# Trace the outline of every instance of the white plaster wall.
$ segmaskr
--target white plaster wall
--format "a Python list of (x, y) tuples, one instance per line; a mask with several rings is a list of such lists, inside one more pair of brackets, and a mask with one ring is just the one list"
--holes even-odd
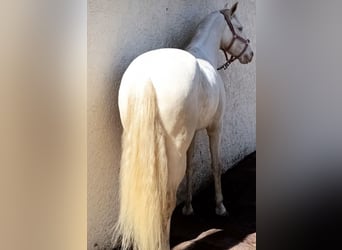
[[(88, 249), (109, 249), (108, 245), (111, 235), (111, 229), (116, 219), (118, 205), (117, 194), (120, 152), (120, 139), (122, 130), (119, 118), (117, 99), (118, 90), (122, 74), (131, 61), (137, 56), (148, 50), (164, 47), (173, 47), (182, 48), (187, 44), (194, 33), (196, 26), (202, 18), (212, 11), (222, 9), (227, 1), (221, 0), (126, 0), (88, 0), (88, 7)], [(222, 157), (226, 169), (248, 154), (255, 150), (256, 135), (255, 130), (256, 122), (255, 115), (256, 111), (255, 100), (255, 56), (252, 64), (242, 65), (237, 62), (232, 65), (230, 69), (221, 73), (226, 85), (227, 105), (225, 117), (225, 126), (222, 144)], [(195, 167), (194, 187), (196, 191), (211, 179), (210, 158), (208, 150), (208, 140), (204, 133), (200, 133), (196, 140), (197, 144), (194, 161)], [(252, 42), (252, 47), (255, 53), (255, 21), (256, 13), (255, 0), (239, 0), (238, 16), (245, 28), (245, 32)], [(178, 198), (182, 199), (182, 187)], [(234, 1), (229, 1), (231, 6)]]

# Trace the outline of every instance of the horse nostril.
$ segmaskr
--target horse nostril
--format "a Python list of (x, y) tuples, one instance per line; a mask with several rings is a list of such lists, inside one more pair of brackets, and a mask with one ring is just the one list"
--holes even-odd
[(255, 56), (254, 55), (253, 50), (251, 53), (251, 57)]

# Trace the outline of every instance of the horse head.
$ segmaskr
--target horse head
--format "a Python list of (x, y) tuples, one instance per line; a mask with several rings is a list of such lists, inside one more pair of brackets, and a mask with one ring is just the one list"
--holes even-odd
[(230, 61), (229, 64), (236, 59), (237, 59), (243, 64), (249, 63), (252, 59), (254, 54), (250, 46), (249, 41), (246, 37), (243, 31), (243, 26), (239, 21), (235, 13), (238, 5), (237, 1), (230, 9), (224, 9), (220, 11), (223, 15), (225, 19), (227, 24), (222, 36), (220, 47), (220, 49), (224, 51), (224, 53), (228, 52), (231, 56), (229, 61), (226, 54), (227, 62)]

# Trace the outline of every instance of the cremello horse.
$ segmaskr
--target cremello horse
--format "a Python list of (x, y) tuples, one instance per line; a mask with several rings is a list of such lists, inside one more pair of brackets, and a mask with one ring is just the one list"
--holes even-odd
[(199, 25), (195, 35), (186, 50), (174, 49), (159, 49), (142, 54), (131, 63), (123, 75), (119, 92), (119, 104), (120, 116), (123, 127), (121, 168), (120, 173), (120, 212), (113, 236), (114, 244), (120, 243), (122, 249), (153, 250), (162, 250), (169, 249), (169, 233), (171, 216), (176, 204), (176, 191), (186, 172), (188, 194), (183, 214), (192, 214), (191, 197), (191, 179), (192, 171), (190, 160), (193, 148), (192, 141), (197, 130), (206, 129), (209, 135), (212, 166), (214, 176), (216, 197), (216, 213), (220, 215), (226, 215), (221, 189), (221, 167), (219, 157), (220, 136), (225, 105), (225, 93), (224, 84), (217, 71), (218, 53), (220, 49), (230, 54), (231, 58), (221, 67), (227, 67), (235, 58), (244, 64), (251, 61), (253, 54), (247, 39), (243, 38), (242, 27), (235, 15), (237, 3), (232, 8), (214, 12), (208, 15)]

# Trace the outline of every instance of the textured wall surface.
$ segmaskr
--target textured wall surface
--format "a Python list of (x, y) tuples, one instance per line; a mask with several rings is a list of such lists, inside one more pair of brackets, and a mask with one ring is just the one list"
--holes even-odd
[[(133, 59), (144, 52), (153, 49), (165, 47), (183, 48), (190, 40), (198, 23), (203, 18), (212, 11), (222, 9), (227, 1), (214, 0), (145, 0), (141, 1), (131, 0), (89, 0), (88, 5), (88, 249), (107, 249), (111, 235), (111, 229), (117, 217), (117, 209), (118, 179), (120, 155), (120, 140), (122, 129), (119, 117), (117, 102), (119, 84), (124, 71)], [(242, 65), (236, 62), (227, 70), (220, 73), (226, 85), (227, 104), (221, 150), (225, 170), (248, 154), (255, 150), (256, 133), (255, 104), (256, 95), (255, 76), (255, 56), (253, 62), (247, 65)], [(194, 176), (194, 189), (197, 190), (211, 179), (210, 160), (208, 149), (208, 138), (204, 132), (200, 132), (196, 138), (196, 152), (194, 158), (195, 169)], [(255, 0), (240, 0), (237, 14), (245, 29), (245, 34), (250, 38), (253, 49), (256, 53), (255, 21), (256, 13)], [(183, 187), (181, 186), (179, 194), (179, 201), (183, 196)], [(233, 1), (229, 1), (229, 6), (233, 5)], [(223, 53), (220, 59), (224, 62)]]

